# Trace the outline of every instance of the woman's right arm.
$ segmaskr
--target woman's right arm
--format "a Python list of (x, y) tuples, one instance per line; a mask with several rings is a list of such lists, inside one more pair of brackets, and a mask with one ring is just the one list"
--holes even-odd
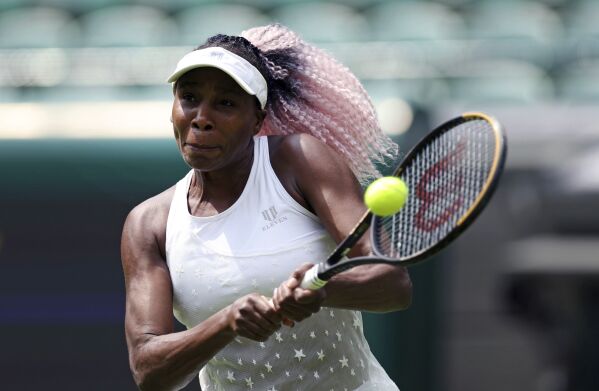
[(238, 335), (261, 341), (266, 340), (280, 325), (280, 315), (276, 314), (266, 299), (256, 294), (244, 296), (195, 327), (181, 332), (174, 332), (172, 287), (169, 272), (163, 253), (164, 239), (165, 215), (155, 203), (151, 200), (136, 207), (128, 216), (123, 229), (121, 252), (126, 288), (126, 309), (125, 324), (130, 366), (136, 383), (141, 390), (177, 390), (182, 388), (195, 377), (203, 365)]

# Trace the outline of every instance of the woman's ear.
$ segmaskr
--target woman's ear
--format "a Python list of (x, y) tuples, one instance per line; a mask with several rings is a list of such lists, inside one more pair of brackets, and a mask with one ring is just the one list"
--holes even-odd
[(262, 125), (266, 116), (266, 111), (264, 110), (257, 110), (256, 112), (257, 120), (254, 131), (254, 135), (258, 134), (260, 131), (262, 127)]

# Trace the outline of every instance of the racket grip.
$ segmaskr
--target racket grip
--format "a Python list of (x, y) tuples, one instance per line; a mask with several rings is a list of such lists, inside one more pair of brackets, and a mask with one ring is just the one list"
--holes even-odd
[(306, 289), (313, 290), (317, 290), (323, 287), (327, 282), (326, 280), (323, 280), (318, 277), (319, 265), (317, 264), (310, 269), (306, 272), (300, 285), (301, 288)]

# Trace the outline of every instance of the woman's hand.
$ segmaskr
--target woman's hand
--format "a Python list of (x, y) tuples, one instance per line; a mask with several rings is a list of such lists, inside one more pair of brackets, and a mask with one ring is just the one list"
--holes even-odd
[(283, 316), (277, 311), (276, 311), (267, 298), (256, 293), (252, 293), (238, 299), (229, 306), (227, 314), (227, 321), (230, 327), (237, 335), (257, 341), (266, 341), (270, 335), (280, 328)]
[(314, 264), (306, 263), (293, 272), (290, 278), (282, 283), (279, 287), (275, 289), (272, 300), (272, 304), (275, 310), (285, 318), (285, 325), (292, 325), (288, 320), (296, 322), (302, 321), (320, 310), (322, 304), (326, 296), (325, 290), (307, 290), (299, 287), (304, 275)]

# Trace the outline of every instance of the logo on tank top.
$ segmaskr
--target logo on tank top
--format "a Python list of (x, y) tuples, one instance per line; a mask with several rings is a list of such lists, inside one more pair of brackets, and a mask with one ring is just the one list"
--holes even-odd
[(278, 217), (278, 212), (275, 207), (276, 206), (272, 206), (267, 209), (261, 211), (262, 216), (267, 223), (267, 224), (262, 226), (262, 230), (264, 231), (268, 230), (276, 225), (287, 221), (287, 217), (283, 216)]

